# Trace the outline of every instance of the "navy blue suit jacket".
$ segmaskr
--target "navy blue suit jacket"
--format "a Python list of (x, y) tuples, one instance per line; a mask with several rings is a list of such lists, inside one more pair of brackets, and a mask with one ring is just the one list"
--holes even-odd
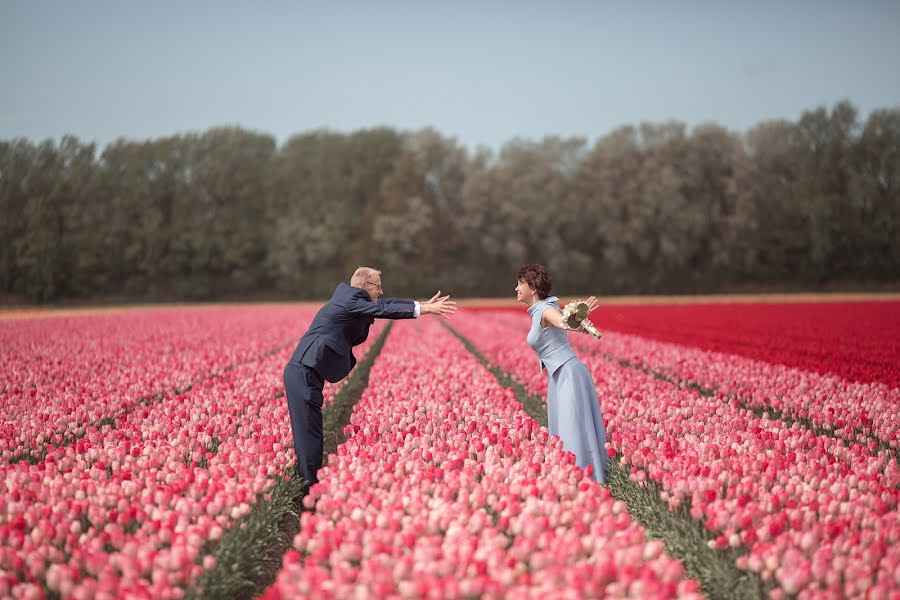
[(344, 378), (356, 364), (356, 359), (352, 352), (352, 347), (363, 343), (367, 338), (370, 326), (376, 318), (399, 319), (414, 318), (415, 303), (410, 300), (381, 299), (375, 304), (365, 290), (340, 283), (335, 290), (331, 300), (319, 310), (308, 330), (301, 339), (291, 358), (291, 362), (312, 368), (327, 381), (334, 383)]

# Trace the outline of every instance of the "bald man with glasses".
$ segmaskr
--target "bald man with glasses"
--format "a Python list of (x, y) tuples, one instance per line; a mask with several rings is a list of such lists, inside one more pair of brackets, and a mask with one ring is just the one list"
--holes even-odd
[(309, 328), (300, 341), (284, 371), (284, 381), (291, 422), (299, 476), (310, 485), (318, 481), (317, 474), (322, 465), (323, 455), (323, 429), (322, 410), (324, 380), (334, 383), (346, 377), (357, 363), (351, 349), (367, 340), (370, 327), (375, 318), (394, 319), (408, 319), (430, 314), (449, 319), (456, 310), (456, 303), (438, 293), (429, 300), (421, 303), (414, 300), (382, 299), (381, 271), (368, 267), (359, 267), (352, 276), (349, 285), (342, 282), (337, 286), (330, 301), (320, 309)]

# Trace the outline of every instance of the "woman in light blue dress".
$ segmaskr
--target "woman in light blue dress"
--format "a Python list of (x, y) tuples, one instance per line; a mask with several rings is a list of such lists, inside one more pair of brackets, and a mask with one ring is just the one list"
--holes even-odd
[[(570, 346), (557, 297), (550, 296), (551, 278), (548, 270), (541, 265), (527, 264), (520, 269), (517, 276), (517, 300), (527, 305), (532, 321), (527, 341), (537, 354), (541, 369), (546, 368), (548, 376), (547, 408), (549, 433), (560, 437), (566, 450), (576, 455), (576, 465), (582, 467), (592, 465), (594, 480), (604, 484), (608, 458), (605, 430), (598, 399), (592, 377), (586, 366), (579, 360)], [(587, 301), (592, 310), (596, 305), (596, 299), (592, 297)]]

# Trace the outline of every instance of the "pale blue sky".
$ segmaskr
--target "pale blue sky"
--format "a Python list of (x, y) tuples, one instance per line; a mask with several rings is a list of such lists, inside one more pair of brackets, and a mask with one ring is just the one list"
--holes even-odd
[(231, 123), (274, 134), (279, 143), (296, 133), (322, 127), (343, 131), (386, 124), (404, 130), (430, 126), (470, 147), (485, 145), (495, 148), (517, 136), (536, 139), (548, 134), (581, 135), (591, 140), (621, 125), (677, 119), (692, 125), (712, 120), (738, 132), (769, 118), (797, 119), (804, 110), (849, 98), (866, 115), (874, 108), (900, 106), (900, 1), (610, 2), (261, 2), (61, 2), (0, 0), (0, 138), (25, 137), (35, 140), (71, 133), (103, 145), (118, 137), (151, 138)]

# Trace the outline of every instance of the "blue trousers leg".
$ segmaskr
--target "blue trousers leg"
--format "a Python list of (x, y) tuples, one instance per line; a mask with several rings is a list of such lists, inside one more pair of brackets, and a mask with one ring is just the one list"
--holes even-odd
[(284, 369), (284, 382), (292, 429), (295, 450), (297, 457), (297, 473), (303, 480), (312, 484), (318, 482), (317, 473), (323, 463), (323, 426), (322, 409), (324, 380), (315, 370), (305, 366), (289, 363)]

